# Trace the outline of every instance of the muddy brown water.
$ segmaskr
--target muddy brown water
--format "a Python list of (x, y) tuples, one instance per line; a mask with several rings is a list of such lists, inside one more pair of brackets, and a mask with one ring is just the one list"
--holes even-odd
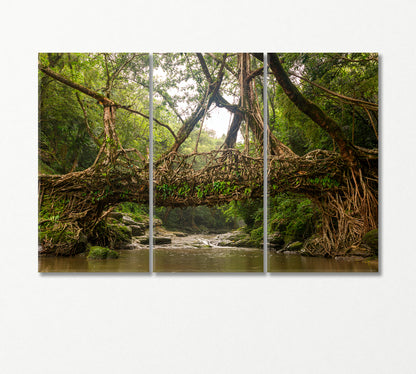
[(378, 272), (378, 261), (358, 261), (346, 258), (342, 259), (338, 259), (318, 257), (309, 257), (293, 254), (280, 254), (273, 252), (269, 252), (268, 261), (268, 271), (271, 272)]
[(41, 272), (149, 272), (149, 250), (145, 248), (138, 248), (133, 250), (126, 250), (116, 251), (120, 254), (118, 259), (88, 260), (85, 254), (83, 254), (71, 257), (39, 257), (38, 262), (38, 271)]
[[(227, 272), (232, 273), (263, 272), (263, 250), (256, 248), (221, 247), (217, 245), (227, 235), (202, 235), (198, 234), (184, 237), (172, 237), (172, 244), (154, 246), (153, 271), (162, 273), (177, 272)], [(39, 257), (38, 264), (38, 272), (149, 272), (149, 253), (148, 246), (142, 245), (135, 241), (133, 250), (119, 250), (119, 259), (93, 260), (88, 260), (85, 254), (78, 255), (73, 257)], [(378, 272), (378, 263), (374, 261), (367, 262), (359, 261), (352, 261), (345, 259), (333, 259), (301, 256), (292, 254), (278, 254), (270, 251), (268, 258), (268, 272)]]
[(173, 238), (172, 244), (164, 245), (158, 245), (154, 247), (154, 272), (263, 272), (263, 249), (253, 248), (220, 247), (216, 244), (221, 241), (224, 235), (212, 235), (192, 235), (181, 238)]

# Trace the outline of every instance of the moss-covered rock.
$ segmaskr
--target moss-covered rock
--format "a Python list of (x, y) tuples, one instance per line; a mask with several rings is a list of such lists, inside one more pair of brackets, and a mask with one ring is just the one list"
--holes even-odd
[(168, 237), (154, 237), (154, 244), (157, 245), (170, 244), (172, 241), (172, 239)]
[(133, 225), (129, 226), (132, 232), (132, 236), (141, 236), (145, 234), (145, 229), (144, 225)]
[(366, 245), (372, 249), (375, 253), (378, 253), (378, 229), (373, 229), (365, 234), (362, 239), (362, 243)]
[(149, 245), (149, 237), (143, 237), (145, 238), (141, 238), (139, 241), (139, 243), (145, 245)]
[(89, 259), (103, 259), (107, 258), (108, 253), (109, 249), (104, 247), (96, 246), (92, 246), (87, 257)]
[(183, 232), (173, 232), (171, 233), (177, 237), (185, 237), (189, 235)]
[(93, 246), (91, 247), (90, 248), (89, 253), (87, 257), (89, 259), (99, 259), (114, 258), (118, 258), (119, 256), (117, 252), (108, 248), (104, 247), (97, 246)]
[(118, 221), (121, 221), (123, 217), (123, 213), (119, 212), (112, 211), (114, 212), (110, 212), (108, 215), (109, 218), (112, 218)]
[(282, 235), (280, 232), (276, 232), (268, 236), (268, 241), (269, 247), (270, 249), (275, 251), (279, 250), (283, 248), (285, 243)]
[(109, 224), (108, 227), (109, 233), (110, 235), (113, 239), (114, 243), (116, 246), (130, 242), (132, 238), (132, 231), (130, 227), (122, 225), (123, 224)]
[(119, 257), (119, 255), (116, 251), (112, 250), (109, 250), (107, 256), (107, 258), (115, 259)]
[[(154, 237), (153, 240), (153, 244), (156, 245), (171, 244), (172, 240), (170, 237)], [(144, 237), (139, 240), (140, 244), (149, 245), (149, 237)]]
[(132, 225), (136, 225), (139, 223), (137, 222), (132, 218), (128, 215), (123, 215), (122, 220), (122, 222), (123, 224), (128, 226)]
[(250, 236), (248, 233), (240, 231), (235, 231), (237, 232), (233, 232), (228, 238), (230, 240), (236, 242), (242, 240), (246, 240), (250, 238)]
[(290, 243), (285, 249), (288, 251), (300, 251), (303, 247), (303, 243), (299, 241), (297, 241)]
[(374, 255), (374, 251), (370, 248), (367, 246), (356, 246), (352, 245), (346, 252), (348, 256), (353, 256), (370, 257)]

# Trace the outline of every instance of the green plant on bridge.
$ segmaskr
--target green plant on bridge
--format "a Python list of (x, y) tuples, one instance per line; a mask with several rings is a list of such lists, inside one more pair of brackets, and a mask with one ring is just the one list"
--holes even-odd
[(186, 183), (183, 184), (183, 185), (179, 187), (177, 192), (179, 196), (184, 196), (184, 197), (188, 196), (190, 192), (190, 188), (188, 184)]
[(163, 198), (165, 199), (170, 196), (171, 196), (174, 190), (174, 186), (171, 186), (165, 183), (165, 184), (160, 185), (156, 186), (156, 192), (160, 192), (161, 193)]
[(332, 179), (329, 175), (325, 175), (324, 177), (317, 177), (312, 179), (308, 179), (308, 182), (315, 185), (321, 186), (321, 187), (330, 189), (335, 187), (339, 187), (339, 182), (336, 180)]

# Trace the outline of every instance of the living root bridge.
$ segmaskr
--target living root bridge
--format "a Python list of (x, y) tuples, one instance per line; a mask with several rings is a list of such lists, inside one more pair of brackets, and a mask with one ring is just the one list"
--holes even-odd
[(154, 178), (155, 188), (155, 206), (161, 206), (182, 207), (204, 205), (210, 206), (224, 204), (234, 200), (245, 200), (251, 198), (261, 198), (263, 193), (263, 160), (245, 155), (234, 149), (212, 151), (208, 153), (196, 153), (188, 155), (184, 155), (172, 152), (157, 162)]
[[(263, 198), (263, 159), (251, 157), (233, 149), (228, 149), (206, 153), (197, 153), (189, 155), (183, 155), (173, 152), (167, 155), (156, 163), (154, 173), (155, 205), (178, 207), (205, 205), (219, 205), (235, 200)], [(101, 217), (101, 212), (110, 207), (126, 201), (147, 204), (149, 200), (149, 165), (143, 163), (139, 165), (119, 159), (115, 164), (102, 162), (81, 172), (74, 172), (63, 175), (40, 175), (40, 203), (44, 196), (66, 200), (65, 218), (80, 220), (87, 217), (92, 224)], [(327, 192), (337, 192), (347, 189), (345, 178), (346, 165), (338, 154), (326, 151), (314, 151), (302, 157), (293, 157), (282, 159), (270, 157), (268, 167), (269, 195), (273, 196), (281, 192), (292, 191), (317, 197)]]
[[(321, 209), (323, 218), (321, 239), (309, 245), (310, 252), (316, 254), (333, 255), (343, 251), (346, 247), (359, 241), (364, 233), (377, 227), (377, 181), (352, 172), (338, 153), (323, 151), (314, 151), (304, 156), (280, 159), (274, 156), (268, 159), (268, 179), (270, 196), (289, 191), (309, 196)], [(58, 233), (57, 237), (44, 239), (42, 243), (42, 253), (65, 254), (73, 254), (77, 252), (77, 244), (82, 234), (88, 237), (93, 236), (95, 228), (108, 214), (115, 205), (127, 201), (145, 204), (149, 203), (149, 167), (148, 163), (118, 158), (114, 164), (103, 160), (87, 170), (61, 175), (41, 175), (39, 179), (40, 189), (40, 204), (46, 205), (59, 213), (50, 218), (40, 221), (40, 225), (47, 225), (53, 231)], [(183, 155), (172, 152), (156, 162), (154, 172), (155, 206), (182, 207), (204, 205), (220, 205), (231, 201), (263, 198), (263, 159), (247, 156), (234, 149), (228, 149), (199, 154)], [(59, 234), (69, 230), (72, 234), (70, 240)]]
[[(171, 153), (157, 163), (154, 176), (155, 190), (155, 205), (178, 207), (205, 205), (218, 205), (238, 200), (254, 199), (263, 197), (263, 158), (257, 158), (248, 156), (235, 149), (229, 149), (206, 153), (199, 153), (188, 155), (183, 155), (176, 153)], [(290, 191), (317, 196), (329, 191), (337, 191), (342, 189), (346, 166), (339, 154), (325, 151), (314, 151), (302, 157), (295, 156), (283, 159), (273, 155), (269, 158), (268, 167), (269, 194), (273, 196), (282, 192)]]

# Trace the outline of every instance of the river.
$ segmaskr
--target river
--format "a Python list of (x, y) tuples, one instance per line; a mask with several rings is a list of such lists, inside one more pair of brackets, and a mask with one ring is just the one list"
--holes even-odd
[(280, 254), (273, 252), (269, 252), (268, 261), (268, 271), (271, 272), (378, 272), (378, 260), (368, 261), (356, 261), (346, 258), (342, 259), (338, 259), (318, 257), (307, 257), (295, 254)]
[[(248, 248), (220, 247), (216, 245), (221, 237), (217, 235), (191, 235), (184, 237), (172, 237), (172, 244), (162, 245), (155, 245), (154, 250), (154, 272), (263, 272), (263, 253), (261, 249)], [(85, 254), (69, 257), (39, 257), (38, 264), (38, 272), (149, 272), (149, 252), (148, 247), (135, 241), (131, 250), (118, 250), (119, 259), (88, 260)]]
[(87, 259), (86, 254), (82, 254), (70, 257), (39, 257), (38, 262), (38, 271), (41, 272), (149, 272), (149, 250), (144, 246), (137, 246), (137, 248), (132, 250), (124, 250), (116, 251), (120, 254), (118, 259), (90, 260)]
[[(263, 249), (253, 248), (220, 247), (216, 245), (222, 240), (222, 236), (213, 234), (207, 235), (198, 234), (184, 237), (172, 237), (172, 244), (156, 245), (154, 249), (154, 255), (153, 268), (155, 272), (228, 272), (232, 273), (259, 272), (263, 272)], [(119, 259), (93, 260), (88, 260), (85, 254), (69, 257), (39, 257), (38, 264), (38, 272), (149, 272), (149, 248), (135, 240), (130, 250), (118, 250)], [(378, 272), (378, 263), (374, 261), (364, 262), (345, 259), (333, 259), (314, 257), (308, 257), (292, 254), (278, 254), (270, 251), (268, 258), (268, 272)]]
[(179, 238), (173, 237), (172, 244), (166, 245), (158, 245), (154, 247), (154, 272), (263, 272), (263, 253), (262, 249), (252, 248), (220, 247), (216, 245), (221, 241), (221, 235), (209, 234), (211, 235), (198, 235), (200, 234)]

